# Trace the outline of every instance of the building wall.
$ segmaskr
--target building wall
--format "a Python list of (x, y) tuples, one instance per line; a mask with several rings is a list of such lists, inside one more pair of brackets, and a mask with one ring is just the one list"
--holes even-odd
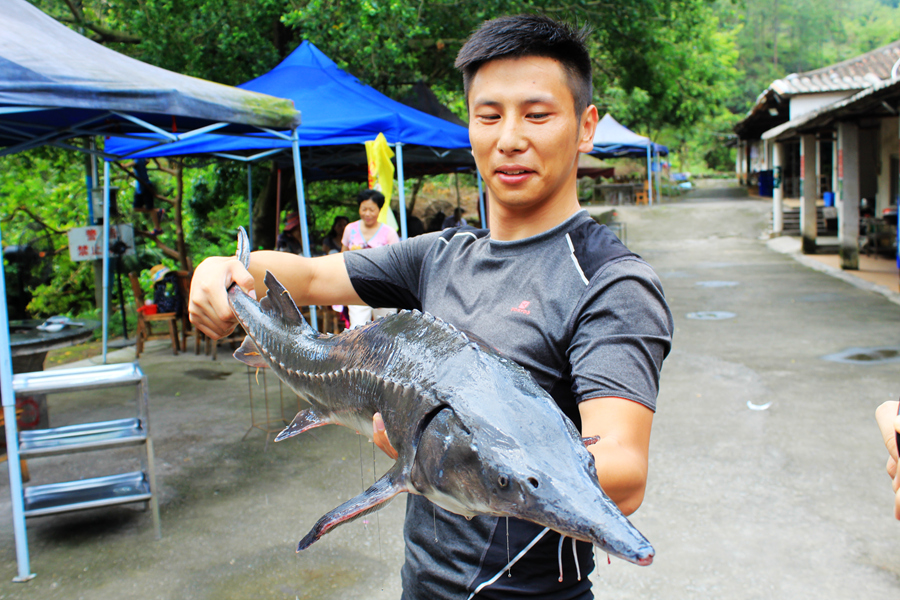
[(792, 120), (802, 115), (827, 105), (849, 97), (855, 93), (854, 91), (845, 91), (843, 92), (832, 92), (816, 94), (804, 94), (791, 97), (789, 103), (789, 119)]

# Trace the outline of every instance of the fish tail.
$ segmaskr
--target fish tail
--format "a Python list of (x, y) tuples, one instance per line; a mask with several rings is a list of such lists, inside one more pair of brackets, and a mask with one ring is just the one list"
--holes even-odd
[(238, 258), (245, 268), (249, 268), (250, 258), (250, 245), (249, 238), (244, 228), (240, 226), (238, 231), (236, 257)]

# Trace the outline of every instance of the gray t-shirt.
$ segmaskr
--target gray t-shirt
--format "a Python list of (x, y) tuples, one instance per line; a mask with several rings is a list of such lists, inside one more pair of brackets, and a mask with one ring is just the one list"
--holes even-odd
[[(345, 254), (347, 269), (357, 294), (371, 306), (421, 309), (475, 335), (525, 367), (580, 430), (579, 402), (596, 397), (613, 396), (629, 399), (655, 410), (660, 368), (670, 348), (673, 323), (658, 279), (650, 266), (628, 250), (605, 226), (599, 225), (583, 210), (553, 229), (527, 239), (510, 242), (492, 241), (487, 230), (450, 229), (385, 247)], [(410, 495), (407, 506), (406, 535), (406, 563), (403, 568), (404, 598), (465, 598), (481, 583), (492, 577), (540, 532), (540, 526), (510, 518), (508, 537), (505, 519), (478, 517), (468, 520), (434, 506), (424, 497)], [(569, 543), (563, 557), (564, 582), (558, 583), (557, 551), (560, 535), (550, 532), (515, 565), (511, 579), (505, 575), (479, 593), (479, 598), (514, 597), (519, 594), (561, 599), (591, 597), (587, 575), (593, 564), (591, 545), (579, 542), (578, 557), (582, 578), (579, 582)]]

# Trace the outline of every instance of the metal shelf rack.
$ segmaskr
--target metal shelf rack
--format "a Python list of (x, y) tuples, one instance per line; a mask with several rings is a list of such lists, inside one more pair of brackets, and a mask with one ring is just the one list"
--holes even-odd
[(27, 487), (23, 489), (24, 513), (25, 518), (121, 504), (143, 502), (150, 506), (157, 539), (161, 535), (155, 478), (154, 459), (149, 423), (149, 391), (146, 377), (136, 362), (92, 367), (24, 373), (13, 376), (13, 389), (16, 394), (54, 394), (117, 387), (134, 387), (138, 415), (133, 418), (79, 424), (47, 429), (23, 431), (19, 432), (19, 453), (22, 458), (37, 458), (131, 446), (142, 446), (140, 471), (66, 482)]

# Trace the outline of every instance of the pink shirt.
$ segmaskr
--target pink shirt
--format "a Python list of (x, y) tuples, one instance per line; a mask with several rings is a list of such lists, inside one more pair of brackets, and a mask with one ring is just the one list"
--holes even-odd
[(381, 247), (398, 242), (399, 238), (396, 232), (388, 226), (381, 224), (379, 228), (373, 236), (367, 240), (363, 235), (360, 226), (362, 221), (356, 221), (347, 225), (344, 231), (342, 239), (342, 245), (352, 250)]

